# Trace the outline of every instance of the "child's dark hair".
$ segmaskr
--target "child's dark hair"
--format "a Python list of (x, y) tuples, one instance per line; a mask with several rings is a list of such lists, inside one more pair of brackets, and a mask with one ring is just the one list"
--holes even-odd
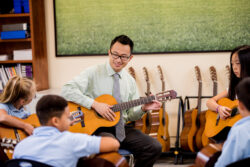
[(45, 95), (39, 100), (36, 106), (36, 112), (39, 119), (41, 125), (46, 125), (51, 118), (54, 117), (58, 117), (60, 118), (68, 104), (67, 105), (67, 101), (62, 97), (57, 95)]
[(120, 35), (116, 37), (112, 40), (112, 41), (110, 45), (110, 49), (111, 49), (113, 45), (117, 42), (118, 42), (124, 45), (129, 45), (130, 47), (131, 52), (132, 54), (134, 44), (133, 43), (133, 42), (128, 36), (124, 35)]
[(237, 86), (236, 89), (236, 94), (238, 98), (238, 100), (242, 102), (249, 112), (250, 110), (250, 77), (247, 77), (245, 78), (241, 81), (240, 82)]

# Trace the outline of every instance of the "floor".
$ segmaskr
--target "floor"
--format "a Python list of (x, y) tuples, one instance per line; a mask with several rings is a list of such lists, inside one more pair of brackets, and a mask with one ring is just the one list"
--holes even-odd
[(155, 167), (188, 167), (194, 164), (194, 158), (189, 158), (183, 159), (183, 163), (182, 164), (178, 163), (179, 164), (174, 164), (175, 159), (173, 158), (175, 157), (171, 157), (161, 156), (157, 161), (154, 166)]

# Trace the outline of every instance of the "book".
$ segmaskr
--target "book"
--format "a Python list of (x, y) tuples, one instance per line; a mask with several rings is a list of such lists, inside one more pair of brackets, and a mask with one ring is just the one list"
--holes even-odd
[(6, 54), (2, 54), (1, 56), (0, 54), (0, 61), (7, 61), (9, 58), (10, 57)]
[(20, 23), (16, 24), (3, 24), (2, 27), (2, 31), (13, 31), (24, 30), (28, 31), (29, 29), (29, 24), (27, 23)]
[(23, 39), (27, 37), (28, 37), (28, 32), (24, 30), (19, 30), (17, 31), (5, 31), (1, 32), (1, 38), (2, 40), (7, 39)]
[(14, 50), (13, 53), (13, 60), (32, 60), (32, 49), (25, 49), (21, 50)]

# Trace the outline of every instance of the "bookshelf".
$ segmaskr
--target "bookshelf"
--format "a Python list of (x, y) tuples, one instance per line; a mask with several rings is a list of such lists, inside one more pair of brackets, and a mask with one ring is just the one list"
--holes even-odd
[(13, 51), (15, 50), (28, 49), (32, 49), (32, 60), (14, 60), (0, 61), (0, 66), (8, 67), (18, 65), (16, 64), (27, 65), (31, 65), (33, 73), (33, 79), (36, 83), (37, 87), (37, 90), (44, 90), (49, 88), (48, 81), (48, 66), (47, 57), (46, 38), (45, 23), (45, 19), (44, 0), (29, 0), (29, 5), (30, 13), (10, 14), (0, 14), (0, 31), (2, 31), (2, 24), (30, 23), (30, 38), (22, 39), (16, 39), (0, 40), (0, 54), (4, 54), (13, 55)]

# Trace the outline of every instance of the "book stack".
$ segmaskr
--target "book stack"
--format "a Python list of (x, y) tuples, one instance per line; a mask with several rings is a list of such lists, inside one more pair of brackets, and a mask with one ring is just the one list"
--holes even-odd
[(32, 50), (30, 49), (24, 49), (22, 50), (14, 50), (13, 53), (13, 60), (32, 60)]
[(30, 37), (29, 32), (30, 32), (29, 29), (29, 24), (27, 23), (19, 23), (17, 24), (3, 24), (2, 27), (1, 38), (2, 40), (7, 39), (22, 39)]
[(17, 13), (29, 13), (29, 0), (13, 0), (14, 8), (14, 12)]
[(0, 54), (0, 61), (5, 61), (9, 60), (9, 56), (6, 54)]
[(15, 66), (6, 66), (2, 65), (0, 68), (0, 91), (2, 86), (3, 88), (7, 83), (10, 78), (17, 75), (24, 77), (30, 78), (31, 79), (33, 78), (32, 69), (32, 65), (28, 65), (18, 64)]

